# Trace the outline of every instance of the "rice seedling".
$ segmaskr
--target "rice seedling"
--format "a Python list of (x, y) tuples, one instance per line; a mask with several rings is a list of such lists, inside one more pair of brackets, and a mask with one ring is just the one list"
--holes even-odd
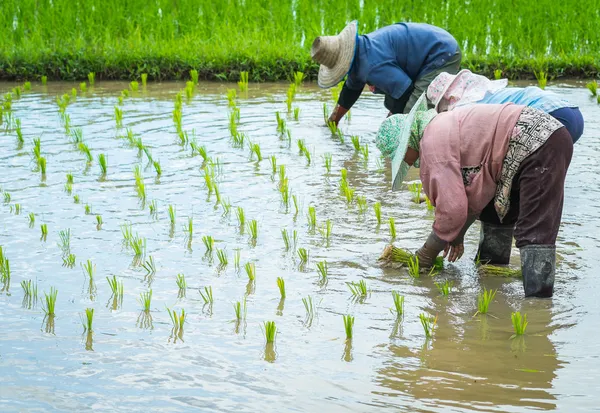
[(538, 85), (541, 89), (545, 89), (547, 82), (547, 72), (541, 71), (539, 72), (534, 72), (535, 76), (538, 81)]
[(598, 84), (598, 83), (595, 79), (590, 82), (586, 84), (586, 88), (591, 92), (592, 96), (597, 96)]
[(279, 189), (281, 197), (282, 204), (287, 208), (289, 204), (290, 194), (289, 182), (288, 178), (285, 178), (281, 181), (280, 182)]
[(197, 70), (193, 69), (188, 73), (190, 73), (190, 77), (192, 81), (194, 84), (198, 84), (199, 77), (198, 72)]
[(284, 134), (287, 128), (286, 127), (286, 123), (284, 118), (280, 116), (280, 114), (278, 111), (274, 114), (276, 114), (277, 128), (277, 132), (281, 134)]
[(234, 251), (234, 269), (235, 267), (236, 271), (239, 271), (240, 267), (240, 265), (241, 253), (239, 249)]
[(598, 99), (596, 99), (598, 104), (600, 104), (600, 93), (596, 98)]
[(296, 86), (300, 86), (302, 83), (305, 76), (303, 72), (297, 71), (293, 73), (293, 79), (294, 83)]
[(321, 261), (316, 264), (319, 277), (319, 284), (322, 286), (326, 285), (328, 281), (328, 265), (327, 261), (323, 260), (325, 261)]
[(76, 260), (76, 255), (72, 253), (68, 253), (68, 254), (62, 257), (63, 261), (63, 266), (68, 268), (72, 268), (75, 266)]
[(304, 265), (308, 262), (309, 258), (309, 251), (304, 248), (301, 247), (297, 249), (297, 254), (299, 258), (300, 262), (300, 265)]
[(63, 253), (68, 253), (70, 249), (70, 241), (71, 233), (70, 228), (68, 229), (59, 231), (59, 235), (60, 241), (58, 245), (63, 251)]
[(78, 145), (79, 143), (83, 143), (83, 133), (81, 128), (75, 128), (71, 130), (71, 137), (73, 141), (73, 143)]
[(345, 329), (346, 337), (347, 340), (352, 340), (353, 336), (353, 328), (355, 320), (355, 317), (350, 315), (343, 315), (344, 329)]
[(31, 82), (29, 81), (25, 81), (23, 85), (23, 90), (26, 91), (30, 91), (31, 89)]
[(295, 210), (295, 215), (297, 215), (299, 211), (299, 205), (297, 195), (293, 194), (295, 195), (292, 195), (292, 198)]
[(88, 75), (88, 81), (91, 87), (93, 87), (95, 84), (95, 72), (90, 72)]
[(212, 253), (214, 246), (214, 241), (213, 237), (209, 235), (206, 235), (202, 237), (202, 240), (205, 246), (207, 254), (208, 253)]
[(188, 216), (188, 220), (187, 224), (184, 225), (183, 229), (186, 234), (186, 237), (191, 240), (193, 237), (193, 228), (194, 226), (193, 221), (193, 217), (190, 216), (189, 218)]
[(49, 294), (45, 292), (44, 293), (43, 309), (44, 313), (48, 316), (54, 316), (55, 314), (55, 310), (56, 300), (58, 292), (56, 288), (52, 287), (50, 288), (50, 292)]
[(494, 72), (494, 79), (497, 80), (501, 79), (502, 75), (502, 70), (500, 69), (495, 69)]
[(420, 183), (413, 183), (408, 185), (408, 188), (412, 195), (412, 201), (415, 203), (421, 203), (421, 198), (422, 184)]
[(365, 161), (368, 159), (369, 155), (369, 149), (368, 144), (366, 144), (360, 147), (360, 152), (365, 160)]
[(332, 227), (333, 225), (330, 219), (327, 219), (325, 223), (320, 227), (319, 226), (319, 231), (321, 235), (327, 243), (329, 242), (331, 235), (332, 231)]
[(300, 154), (302, 154), (305, 150), (306, 149), (305, 142), (303, 139), (298, 139), (297, 144), (299, 151)]
[(136, 233), (134, 237), (133, 234), (129, 240), (129, 246), (134, 254), (134, 255), (137, 259), (145, 254), (146, 246), (146, 238), (142, 237), (141, 237)]
[(42, 77), (41, 75), (41, 82), (43, 86), (44, 84), (44, 87), (47, 83), (47, 76), (43, 75)]
[(3, 291), (8, 290), (10, 284), (11, 276), (10, 264), (9, 259), (3, 257), (2, 260), (3, 261), (0, 266), (0, 281), (4, 284)]
[(90, 164), (93, 162), (93, 158), (91, 152), (91, 151), (88, 146), (88, 145), (83, 142), (78, 143), (78, 147), (79, 151), (83, 153), (85, 156), (87, 160), (87, 163)]
[(269, 159), (271, 165), (272, 171), (272, 173), (274, 176), (277, 172), (277, 159), (275, 155), (271, 155)]
[(331, 172), (332, 158), (332, 154), (330, 153), (325, 153), (323, 156), (324, 161), (324, 165), (328, 174), (329, 173)]
[(21, 209), (22, 209), (20, 204), (19, 203), (15, 203), (15, 204), (10, 206), (10, 211), (16, 215), (18, 215), (21, 213)]
[(91, 205), (86, 203), (84, 207), (85, 213), (86, 215), (90, 215), (92, 213), (92, 209)]
[[(17, 135), (17, 139), (19, 144), (24, 144), (24, 139), (23, 134), (21, 128), (21, 121), (20, 119), (16, 119), (15, 122), (15, 131)], [(1, 115), (0, 117), (1, 119)]]
[(346, 200), (347, 205), (351, 205), (354, 200), (355, 190), (350, 187), (345, 180), (342, 185), (342, 191), (344, 196)]
[(280, 292), (281, 299), (285, 299), (286, 298), (285, 283), (284, 279), (282, 277), (278, 277), (277, 280), (277, 285)]
[(252, 159), (252, 155), (256, 155), (257, 160), (258, 162), (262, 161), (262, 157), (260, 145), (258, 144), (250, 144), (251, 157)]
[(356, 153), (360, 151), (361, 144), (360, 146), (360, 140), (359, 136), (351, 136), (351, 140)]
[(305, 324), (308, 328), (311, 325), (316, 313), (316, 307), (311, 296), (309, 294), (306, 298), (302, 298), (302, 301), (306, 311)]
[(73, 199), (75, 204), (79, 204), (80, 203), (80, 199), (79, 194), (78, 196), (77, 194), (73, 196)]
[(181, 274), (177, 274), (177, 276), (175, 279), (175, 283), (177, 284), (177, 288), (179, 288), (179, 290), (185, 290), (187, 287), (187, 283), (185, 279), (185, 275)]
[(241, 301), (237, 301), (237, 302), (233, 304), (234, 311), (235, 313), (236, 321), (239, 322), (245, 319), (247, 313), (246, 298), (244, 297)]
[(133, 238), (132, 225), (130, 224), (122, 224), (121, 226), (120, 224), (121, 232), (123, 237), (123, 241), (128, 247), (130, 243), (130, 242)]
[(434, 333), (437, 323), (437, 317), (438, 316), (434, 317), (428, 314), (422, 313), (419, 316), (420, 321), (424, 330), (426, 338), (428, 339), (432, 337)]
[(154, 275), (156, 272), (156, 266), (154, 260), (154, 258), (150, 255), (148, 259), (142, 264), (142, 266), (146, 271), (147, 275)]
[(307, 161), (307, 165), (310, 165), (312, 160), (312, 156), (308, 148), (306, 147), (305, 146), (302, 152), (302, 153), (305, 157)]
[(98, 229), (99, 231), (103, 223), (103, 220), (101, 215), (96, 215), (97, 230)]
[(250, 238), (252, 241), (256, 241), (258, 236), (258, 223), (256, 219), (255, 219), (248, 221), (247, 228), (250, 234)]
[(93, 308), (86, 308), (85, 311), (85, 315), (80, 315), (81, 321), (85, 332), (92, 333), (94, 310)]
[(404, 305), (405, 297), (401, 295), (398, 291), (392, 291), (392, 296), (393, 298), (394, 308), (389, 309), (393, 315), (395, 313), (397, 318), (399, 319), (403, 317), (404, 311)]
[(377, 224), (380, 225), (381, 223), (381, 204), (380, 202), (376, 202), (373, 206), (374, 211), (376, 219), (377, 219)]
[(429, 197), (426, 196), (424, 197), (427, 209), (427, 210), (431, 211), (434, 210), (434, 207)]
[(478, 294), (478, 312), (474, 315), (480, 314), (484, 314), (488, 313), (489, 306), (491, 302), (494, 298), (496, 294), (497, 290), (488, 290), (484, 288), (482, 293)]
[(357, 298), (365, 298), (369, 295), (369, 291), (366, 283), (363, 279), (358, 282), (347, 282), (348, 287), (352, 295)]
[(143, 310), (146, 314), (150, 312), (152, 296), (152, 288), (148, 291), (143, 293), (140, 293), (140, 297), (139, 301), (142, 306)]
[(186, 97), (189, 101), (193, 96), (194, 88), (195, 84), (191, 81), (187, 81), (184, 89), (186, 96)]
[(121, 109), (117, 106), (114, 107), (115, 119), (117, 128), (121, 128), (122, 127), (123, 113)]
[(31, 279), (26, 281), (25, 280), (21, 281), (21, 286), (23, 290), (24, 294), (24, 301), (26, 300), (30, 302), (37, 301), (38, 297), (38, 290), (36, 282), (35, 284)]
[(288, 88), (288, 89), (286, 93), (286, 99), (287, 113), (291, 112), (292, 108), (293, 101), (296, 93), (296, 85), (292, 83)]
[(265, 339), (267, 343), (274, 343), (275, 341), (276, 336), (277, 332), (277, 328), (275, 322), (273, 321), (265, 321), (263, 325), (264, 327), (263, 331), (264, 333)]
[(171, 204), (170, 204), (168, 209), (168, 213), (171, 226), (174, 226), (176, 221), (176, 208)]
[(47, 166), (46, 158), (42, 156), (38, 158), (38, 163), (40, 170), (42, 178), (44, 178), (46, 175), (46, 164)]
[(39, 159), (41, 156), (41, 138), (38, 137), (33, 139), (33, 144), (32, 153), (35, 160), (39, 163)]
[(203, 294), (202, 290), (199, 290), (199, 294), (200, 294), (205, 304), (212, 305), (214, 302), (212, 287), (210, 286), (206, 287), (205, 285)]
[(522, 273), (520, 269), (513, 269), (509, 267), (505, 266), (499, 266), (488, 264), (484, 264), (479, 267), (479, 272), (484, 275), (491, 276), (495, 276), (511, 278), (522, 278)]
[(227, 92), (227, 97), (228, 103), (230, 107), (234, 107), (236, 106), (236, 102), (235, 101), (237, 97), (237, 93), (235, 89), (228, 89)]
[(240, 91), (241, 92), (247, 92), (248, 88), (248, 73), (247, 71), (243, 71), (241, 72), (240, 73), (240, 81), (239, 79), (238, 84)]
[(32, 212), (31, 211), (28, 215), (28, 219), (29, 227), (32, 228), (35, 223), (35, 214)]
[(11, 202), (11, 196), (9, 192), (5, 192), (3, 193), (4, 203), (7, 204)]
[(239, 225), (242, 230), (245, 226), (245, 221), (246, 223), (245, 217), (245, 213), (243, 207), (238, 206), (236, 209), (236, 215)]
[(360, 214), (364, 214), (367, 210), (367, 200), (365, 196), (357, 196), (356, 199), (356, 203), (358, 207), (359, 211)]
[(396, 237), (395, 219), (392, 217), (390, 217), (388, 221), (389, 223), (390, 234), (392, 239), (395, 239)]
[(410, 257), (408, 263), (407, 263), (409, 275), (413, 278), (420, 278), (420, 267), (419, 260), (418, 256), (415, 255)]
[(184, 309), (181, 309), (181, 311), (179, 315), (176, 310), (172, 310), (168, 308), (167, 307), (167, 311), (169, 315), (173, 325), (173, 333), (176, 334), (181, 334), (183, 331), (183, 327), (186, 320), (187, 316)]
[(96, 266), (88, 259), (86, 263), (82, 263), (81, 265), (84, 273), (90, 281), (94, 279), (94, 275), (96, 270)]
[(310, 230), (314, 230), (316, 227), (317, 222), (316, 217), (316, 210), (314, 206), (309, 206), (308, 209), (307, 218), (308, 222), (308, 226)]
[(106, 155), (101, 153), (101, 154), (98, 155), (98, 161), (100, 168), (102, 176), (105, 176), (107, 172), (107, 159)]
[(245, 270), (248, 277), (250, 281), (254, 281), (255, 279), (256, 274), (255, 269), (255, 264), (249, 262), (245, 264)]
[(216, 253), (218, 258), (220, 267), (223, 268), (227, 266), (228, 264), (228, 259), (226, 250), (222, 249), (217, 249)]
[(284, 242), (285, 249), (287, 252), (290, 248), (290, 240), (288, 232), (286, 228), (285, 228), (281, 230), (282, 237)]
[(512, 339), (516, 337), (525, 334), (525, 329), (527, 329), (527, 324), (529, 324), (527, 320), (527, 314), (522, 314), (518, 311), (510, 314), (510, 318), (512, 321), (513, 328), (516, 333), (509, 337)]
[(448, 296), (450, 293), (454, 283), (452, 281), (446, 280), (443, 283), (439, 282), (435, 283), (435, 284), (439, 291), (443, 296)]
[(120, 299), (122, 299), (124, 294), (124, 286), (123, 281), (118, 280), (116, 276), (115, 274), (112, 278), (106, 277), (108, 283), (111, 290), (112, 296), (112, 297)]
[(15, 94), (16, 98), (20, 98), (21, 96), (22, 90), (20, 86), (18, 86), (14, 88), (13, 87), (12, 92)]
[(45, 240), (47, 236), (48, 232), (47, 224), (41, 224), (41, 236), (42, 240)]
[(299, 107), (295, 107), (293, 110), (293, 117), (295, 121), (298, 121), (299, 119), (300, 108)]
[(222, 217), (223, 216), (229, 216), (231, 211), (231, 204), (228, 198), (226, 199), (224, 199), (220, 202), (223, 209)]
[(77, 95), (77, 90), (76, 88), (72, 88), (71, 93), (73, 99), (75, 99)]
[(81, 82), (79, 85), (81, 92), (84, 93), (87, 91), (87, 86), (86, 82)]

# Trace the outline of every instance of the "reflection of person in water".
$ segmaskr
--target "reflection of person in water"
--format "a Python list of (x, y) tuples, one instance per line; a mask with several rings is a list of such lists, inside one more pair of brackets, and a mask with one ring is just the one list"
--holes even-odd
[(510, 314), (512, 309), (502, 296), (498, 295), (490, 307), (491, 315), (480, 315), (473, 317), (474, 309), (461, 317), (449, 313), (446, 299), (440, 298), (439, 304), (428, 312), (438, 315), (438, 326), (433, 338), (424, 342), (423, 348), (416, 350), (407, 346), (389, 345), (390, 359), (378, 372), (376, 383), (394, 392), (382, 390), (386, 395), (386, 404), (390, 403), (389, 395), (396, 394), (401, 398), (411, 397), (419, 401), (438, 406), (469, 406), (478, 410), (488, 407), (516, 406), (548, 410), (555, 409), (554, 395), (548, 391), (559, 367), (553, 344), (549, 338), (555, 327), (551, 326), (552, 309), (551, 302), (538, 300), (523, 303), (521, 313), (530, 313), (527, 335), (509, 340), (511, 333)]

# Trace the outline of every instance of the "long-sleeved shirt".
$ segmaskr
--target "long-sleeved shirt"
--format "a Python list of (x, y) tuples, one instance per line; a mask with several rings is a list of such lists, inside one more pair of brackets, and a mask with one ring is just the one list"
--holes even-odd
[(495, 104), (514, 103), (520, 105), (528, 106), (542, 111), (546, 113), (549, 113), (562, 108), (573, 108), (577, 107), (558, 95), (549, 91), (545, 91), (535, 86), (523, 88), (504, 88), (492, 94), (487, 95), (476, 103)]
[(397, 23), (358, 37), (356, 55), (338, 101), (339, 106), (349, 109), (355, 103), (367, 83), (374, 86), (378, 92), (388, 95), (395, 99), (401, 98), (417, 78), (446, 64), (459, 50), (456, 40), (446, 31), (435, 26), (421, 23)]
[(439, 114), (426, 127), (420, 143), (420, 176), (424, 191), (436, 208), (433, 229), (438, 237), (447, 242), (455, 241), (469, 215), (478, 215), (494, 197), (513, 129), (524, 107), (520, 105), (507, 104), (503, 105), (474, 105), (456, 108), (452, 111)]

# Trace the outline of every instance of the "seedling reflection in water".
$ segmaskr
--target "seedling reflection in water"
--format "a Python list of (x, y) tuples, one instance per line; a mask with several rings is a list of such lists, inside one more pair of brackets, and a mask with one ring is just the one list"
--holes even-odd
[(489, 305), (494, 298), (496, 294), (497, 290), (488, 290), (484, 288), (482, 293), (478, 294), (478, 312), (474, 315), (480, 314), (484, 314), (488, 313)]
[(394, 304), (394, 308), (390, 309), (393, 315), (395, 312), (397, 319), (402, 318), (402, 317), (404, 313), (404, 302), (405, 298), (397, 291), (392, 291), (392, 295)]
[(515, 333), (511, 336), (511, 339), (524, 334), (525, 331), (528, 324), (527, 319), (527, 314), (523, 314), (522, 316), (520, 312), (514, 312), (510, 314), (514, 330)]

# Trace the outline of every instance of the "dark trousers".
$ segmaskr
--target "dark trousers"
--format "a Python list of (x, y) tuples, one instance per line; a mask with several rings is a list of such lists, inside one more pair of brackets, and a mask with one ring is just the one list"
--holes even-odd
[(571, 160), (573, 148), (573, 141), (566, 128), (560, 128), (552, 134), (540, 148), (524, 160), (513, 180), (510, 197), (510, 209), (501, 223), (495, 209), (493, 200), (484, 208), (479, 217), (480, 221), (496, 225), (515, 226), (514, 235), (517, 249), (527, 245), (555, 245), (561, 220), (564, 194), (564, 181)]
[(579, 108), (561, 108), (549, 113), (553, 117), (563, 124), (567, 129), (572, 139), (573, 143), (577, 142), (583, 133), (584, 125), (584, 121), (581, 113)]

